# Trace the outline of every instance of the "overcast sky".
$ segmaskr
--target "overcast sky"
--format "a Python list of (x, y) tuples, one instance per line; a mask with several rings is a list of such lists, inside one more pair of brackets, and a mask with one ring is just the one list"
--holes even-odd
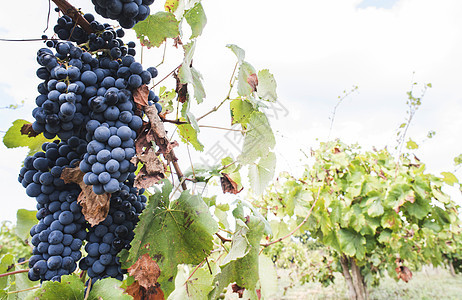
[[(268, 68), (276, 78), (280, 105), (276, 107), (279, 116), (270, 118), (277, 137), (278, 171), (287, 170), (300, 175), (303, 155), (300, 149), (308, 150), (328, 137), (331, 115), (339, 96), (356, 85), (360, 88), (340, 104), (337, 110), (330, 138), (339, 138), (349, 143), (359, 143), (368, 149), (373, 145), (379, 148), (388, 145), (390, 150), (394, 146), (396, 129), (406, 116), (406, 92), (410, 90), (412, 81), (418, 82), (416, 93), (426, 83), (432, 83), (433, 88), (428, 90), (408, 134), (422, 146), (416, 153), (432, 173), (454, 170), (453, 158), (462, 152), (459, 134), (462, 130), (460, 85), (462, 81), (462, 2), (458, 0), (381, 0), (332, 0), (328, 1), (300, 0), (285, 2), (269, 0), (252, 0), (217, 1), (203, 0), (208, 23), (197, 45), (194, 65), (204, 76), (207, 98), (202, 106), (192, 108), (200, 115), (218, 103), (226, 96), (228, 82), (236, 59), (225, 45), (231, 42), (246, 50), (246, 59), (258, 70)], [(0, 130), (6, 131), (14, 119), (22, 118), (32, 121), (32, 112), (37, 87), (35, 53), (43, 44), (39, 42), (0, 42), (0, 55), (2, 70), (0, 74), (0, 107), (26, 100), (26, 106), (15, 111), (0, 109)], [(39, 38), (46, 26), (48, 1), (28, 0), (20, 11), (14, 2), (3, 3), (0, 13), (0, 38)], [(0, 189), (3, 195), (0, 220), (14, 220), (17, 208), (33, 209), (36, 201), (27, 197), (23, 188), (17, 181), (17, 175), (22, 161), (27, 153), (26, 149), (7, 149), (1, 144)], [(233, 153), (232, 137), (224, 131), (202, 128), (200, 138), (207, 147), (203, 154), (192, 154), (195, 159), (210, 159), (209, 151), (217, 142)], [(168, 46), (166, 62), (158, 68), (161, 78), (181, 62), (181, 51)], [(202, 120), (201, 124), (229, 127), (229, 113), (226, 109)], [(160, 63), (163, 49), (146, 50), (143, 62), (146, 67)], [(182, 167), (186, 169), (189, 164), (185, 145), (178, 150)], [(90, 1), (70, 1), (85, 12), (93, 11)], [(437, 132), (433, 139), (424, 141), (429, 129)], [(55, 25), (56, 13), (51, 13), (50, 30)], [(151, 8), (155, 12), (163, 3), (159, 0)], [(173, 81), (165, 81), (169, 88), (173, 88)], [(460, 194), (452, 192), (455, 198), (460, 202)]]

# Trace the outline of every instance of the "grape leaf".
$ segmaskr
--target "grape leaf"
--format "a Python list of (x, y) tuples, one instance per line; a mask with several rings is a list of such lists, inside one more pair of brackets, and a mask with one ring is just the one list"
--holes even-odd
[(411, 150), (418, 149), (419, 147), (417, 143), (410, 138), (409, 139), (406, 144), (406, 148)]
[(127, 300), (131, 300), (132, 298), (131, 296), (124, 294), (124, 290), (120, 287), (122, 282), (114, 278), (104, 278), (106, 279), (99, 280), (94, 283), (89, 294), (88, 300), (110, 300), (114, 299)]
[(241, 48), (236, 45), (232, 44), (229, 44), (225, 46), (230, 49), (236, 56), (238, 59), (238, 63), (241, 64), (245, 58), (245, 51)]
[(198, 300), (207, 299), (207, 296), (212, 289), (213, 288), (212, 284), (213, 276), (209, 271), (207, 267), (202, 267), (196, 270), (193, 275), (189, 278), (191, 271), (187, 266), (183, 265), (179, 265), (177, 275), (175, 279), (175, 289), (170, 295), (168, 299), (171, 300), (185, 300), (183, 299)]
[(240, 219), (236, 219), (236, 230), (232, 238), (231, 247), (228, 254), (224, 259), (220, 266), (221, 270), (215, 277), (213, 282), (214, 288), (209, 295), (209, 299), (216, 299), (225, 287), (229, 284), (235, 282), (238, 286), (250, 291), (254, 291), (259, 278), (259, 259), (258, 257), (260, 241), (263, 235), (265, 226), (260, 218), (253, 216), (248, 216), (245, 223)]
[(150, 198), (147, 206), (140, 217), (140, 221), (135, 229), (135, 237), (132, 242), (130, 252), (124, 252), (120, 259), (127, 268), (133, 265), (141, 255), (146, 253), (156, 261), (160, 268), (161, 272), (158, 283), (167, 298), (174, 288), (174, 281), (177, 271), (177, 264), (199, 264), (209, 254), (213, 247), (213, 236), (218, 229), (218, 225), (211, 215), (207, 206), (199, 195), (192, 195), (186, 190), (176, 199), (170, 199), (173, 186), (168, 180), (162, 180), (164, 185), (162, 191), (157, 190)]
[(190, 38), (191, 39), (195, 38), (202, 34), (203, 29), (207, 23), (207, 19), (202, 5), (201, 2), (197, 2), (194, 7), (190, 9), (185, 12), (184, 16), (187, 22), (190, 26), (192, 31)]
[(100, 195), (95, 194), (91, 186), (87, 185), (83, 182), (83, 177), (84, 173), (77, 167), (74, 168), (64, 168), (61, 175), (61, 179), (63, 179), (65, 183), (75, 183), (79, 185), (82, 190), (78, 197), (77, 201), (82, 207), (82, 213), (91, 226), (94, 226), (105, 220), (109, 211), (111, 194), (107, 193)]
[(258, 111), (254, 111), (249, 118), (248, 127), (244, 140), (243, 148), (241, 154), (237, 159), (244, 164), (249, 164), (254, 162), (257, 158), (262, 157), (267, 157), (268, 153), (270, 149), (274, 148), (275, 144), (275, 139), (274, 135), (267, 118), (265, 114)]
[(341, 228), (339, 232), (339, 238), (340, 246), (343, 252), (344, 253), (349, 256), (354, 256), (361, 260), (364, 258), (366, 250), (365, 246), (366, 242), (365, 237), (359, 234), (349, 230)]
[(262, 158), (256, 163), (250, 165), (249, 168), (249, 173), (248, 173), (250, 185), (251, 185), (254, 192), (259, 195), (263, 193), (265, 189), (268, 184), (272, 179), (274, 175), (276, 164), (276, 157), (274, 152), (268, 152), (267, 156)]
[[(61, 282), (46, 281), (42, 283), (42, 287), (33, 293), (29, 294), (26, 299), (31, 300), (39, 299), (56, 300), (64, 299), (69, 300), (79, 300), (84, 299), (84, 284), (77, 275), (73, 274), (74, 275), (66, 275), (61, 277)], [(109, 298), (100, 298), (103, 299), (111, 299)], [(99, 299), (94, 297), (92, 299)]]
[[(13, 255), (9, 254), (7, 254), (0, 257), (0, 274), (2, 274), (11, 271), (10, 268), (10, 266), (15, 264), (14, 258)], [(5, 276), (7, 277), (0, 277), (0, 289), (4, 289), (8, 286), (9, 280), (9, 276)]]
[(151, 287), (156, 285), (160, 272), (159, 266), (157, 264), (148, 254), (143, 254), (136, 262), (136, 263), (131, 266), (128, 270), (129, 275), (134, 277), (138, 281), (140, 285), (147, 289)]
[(277, 100), (276, 87), (277, 87), (276, 82), (273, 75), (266, 69), (265, 69), (258, 72), (258, 78), (257, 93), (259, 97), (265, 100), (267, 100), (271, 102), (275, 102)]
[(24, 240), (30, 236), (30, 228), (34, 225), (38, 223), (36, 216), (37, 210), (31, 211), (24, 209), (19, 209), (17, 212), (17, 221), (15, 229), (15, 233), (23, 240)]
[(125, 293), (133, 297), (133, 300), (164, 300), (165, 298), (162, 290), (158, 287), (152, 287), (148, 289), (146, 289), (137, 282), (139, 281), (135, 281), (125, 289)]
[(179, 4), (179, 0), (166, 0), (165, 4), (164, 5), (165, 10), (169, 12), (174, 12), (177, 8)]
[(206, 95), (204, 87), (202, 82), (203, 78), (201, 74), (198, 70), (193, 67), (191, 67), (192, 83), (194, 90), (194, 97), (199, 105), (201, 102), (202, 104), (204, 97), (205, 99)]
[(176, 19), (174, 14), (170, 12), (164, 12), (161, 11), (149, 16), (143, 21), (139, 22), (133, 27), (141, 43), (149, 47), (158, 47), (168, 38), (176, 38), (179, 34), (179, 21)]
[(180, 124), (182, 125), (178, 125), (178, 132), (182, 141), (185, 143), (189, 143), (190, 144), (198, 151), (203, 151), (204, 149), (204, 145), (198, 140), (197, 131), (193, 128), (191, 124)]
[(238, 99), (236, 99), (230, 102), (230, 108), (232, 123), (230, 124), (241, 124), (242, 128), (246, 129), (249, 119), (251, 115), (255, 110), (250, 102), (246, 100)]
[(452, 186), (457, 183), (459, 183), (459, 182), (456, 176), (453, 174), (449, 172), (441, 172), (441, 174), (443, 177), (443, 181), (447, 184), (451, 186)]
[(239, 96), (243, 96), (243, 97), (251, 95), (254, 90), (254, 88), (249, 84), (249, 80), (248, 79), (256, 72), (252, 65), (247, 62), (243, 61), (239, 67), (237, 92)]
[(270, 258), (264, 255), (259, 255), (259, 277), (261, 289), (261, 294), (262, 292), (263, 299), (269, 299), (278, 292), (278, 288), (277, 283), (278, 283), (278, 279), (276, 271), (274, 264)]
[(50, 141), (44, 137), (42, 133), (35, 137), (29, 137), (26, 135), (21, 134), (21, 128), (26, 124), (32, 124), (24, 119), (19, 119), (14, 121), (12, 126), (8, 130), (4, 136), (3, 141), (4, 145), (8, 148), (28, 147), (30, 150), (28, 155), (32, 155), (37, 152), (42, 150), (41, 149), (42, 144), (48, 141)]

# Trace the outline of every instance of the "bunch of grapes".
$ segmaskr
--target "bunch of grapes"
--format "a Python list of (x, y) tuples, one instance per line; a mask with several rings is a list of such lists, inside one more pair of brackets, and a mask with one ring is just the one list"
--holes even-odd
[[(122, 29), (116, 30), (107, 24), (99, 24), (89, 13), (85, 17), (95, 31), (88, 34), (67, 16), (60, 17), (54, 29), (60, 39), (69, 39), (65, 42), (47, 41), (48, 48), (42, 48), (37, 53), (37, 60), (41, 67), (37, 71), (37, 76), (44, 81), (38, 85), (37, 107), (31, 112), (35, 120), (31, 128), (51, 140), (57, 136), (61, 141), (42, 144), (42, 151), (26, 158), (18, 179), (25, 188), (28, 196), (36, 198), (39, 223), (31, 229), (33, 255), (29, 262), (29, 279), (34, 280), (60, 280), (61, 276), (75, 272), (77, 265), (95, 279), (113, 277), (121, 280), (124, 273), (116, 256), (123, 249), (128, 249), (134, 236), (133, 231), (147, 200), (143, 190), (138, 191), (134, 186), (136, 166), (129, 160), (136, 155), (135, 142), (138, 132), (143, 125), (142, 112), (137, 110), (132, 93), (143, 84), (149, 84), (158, 72), (152, 67), (145, 70), (133, 57), (136, 53), (133, 42), (126, 44), (120, 39), (125, 35)], [(78, 166), (84, 174), (83, 183), (91, 187), (95, 194), (111, 193), (109, 212), (105, 220), (91, 228), (83, 215), (77, 200), (81, 190), (77, 184), (65, 184), (61, 177), (64, 168), (73, 168)], [(159, 113), (162, 109), (157, 95), (151, 90), (148, 97), (148, 105), (155, 105)], [(146, 6), (142, 1), (124, 1), (122, 5), (133, 3), (139, 7)], [(88, 255), (82, 259), (81, 246), (84, 246)]]
[(124, 272), (121, 268), (117, 255), (121, 250), (130, 248), (130, 243), (134, 236), (133, 230), (139, 220), (138, 216), (145, 207), (146, 198), (143, 194), (143, 190), (138, 191), (133, 185), (134, 176), (132, 176), (119, 192), (112, 194), (109, 213), (105, 220), (97, 226), (90, 228), (88, 235), (88, 242), (85, 247), (88, 256), (81, 260), (79, 265), (81, 269), (86, 270), (89, 276), (94, 279), (99, 279), (107, 277), (113, 277), (122, 280)]
[(153, 4), (155, 0), (92, 0), (92, 2), (95, 6), (95, 10), (97, 13), (105, 18), (109, 18), (118, 21), (121, 27), (128, 29), (133, 27), (137, 23), (146, 19), (150, 14), (150, 10), (149, 5)]
[(81, 256), (80, 250), (83, 240), (87, 237), (85, 219), (81, 212), (81, 207), (76, 201), (81, 189), (75, 184), (65, 184), (60, 177), (63, 169), (72, 167), (77, 163), (84, 153), (86, 148), (86, 142), (75, 137), (70, 139), (68, 143), (56, 141), (51, 143), (45, 143), (41, 146), (44, 152), (38, 152), (26, 158), (18, 179), (26, 189), (28, 196), (37, 198), (37, 218), (40, 222), (31, 228), (30, 233), (32, 237), (33, 255), (29, 261), (30, 270), (29, 275), (30, 280), (57, 280), (63, 275), (68, 275), (74, 271)]

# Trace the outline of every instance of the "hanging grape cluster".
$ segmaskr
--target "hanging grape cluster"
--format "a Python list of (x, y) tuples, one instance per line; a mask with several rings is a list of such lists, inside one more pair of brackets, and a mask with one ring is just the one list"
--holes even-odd
[[(18, 179), (26, 190), (27, 195), (36, 199), (38, 224), (31, 228), (33, 255), (29, 261), (29, 279), (34, 280), (48, 280), (59, 281), (62, 275), (71, 274), (78, 267), (86, 271), (90, 278), (99, 279), (110, 277), (122, 280), (124, 272), (116, 255), (123, 249), (129, 249), (134, 235), (133, 231), (146, 204), (145, 192), (134, 187), (136, 165), (130, 162), (135, 153), (135, 142), (138, 132), (143, 125), (142, 112), (136, 109), (132, 93), (141, 86), (149, 84), (158, 72), (152, 67), (145, 70), (141, 64), (135, 60), (135, 44), (131, 42), (126, 44), (122, 39), (124, 31), (96, 21), (92, 14), (85, 14), (84, 18), (90, 23), (93, 33), (87, 33), (68, 16), (60, 17), (54, 30), (58, 38), (66, 41), (47, 40), (47, 48), (38, 49), (37, 56), (38, 68), (36, 74), (43, 81), (38, 86), (39, 95), (36, 99), (36, 107), (31, 114), (35, 120), (32, 125), (33, 131), (56, 141), (44, 143), (40, 152), (26, 158)], [(88, 224), (77, 201), (82, 189), (78, 184), (64, 182), (61, 176), (64, 169), (79, 167), (84, 174), (83, 183), (91, 187), (95, 195), (110, 193), (109, 213), (103, 222), (93, 227)], [(149, 14), (149, 5), (154, 1), (123, 1), (120, 15), (114, 14), (114, 6), (105, 6), (105, 12), (108, 16), (120, 19), (126, 29)], [(158, 102), (159, 98), (150, 90), (148, 100), (149, 105), (154, 105), (160, 114), (162, 108)], [(118, 3), (118, 1), (94, 1), (95, 5), (107, 3)], [(133, 10), (136, 5), (138, 13), (127, 14)], [(82, 246), (88, 255), (82, 258)]]

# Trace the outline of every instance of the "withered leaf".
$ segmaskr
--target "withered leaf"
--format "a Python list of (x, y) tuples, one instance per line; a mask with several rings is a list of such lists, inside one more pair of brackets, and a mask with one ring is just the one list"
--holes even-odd
[(240, 189), (238, 189), (238, 185), (229, 175), (225, 173), (221, 173), (222, 176), (220, 178), (222, 189), (224, 193), (229, 193), (236, 194), (242, 191), (243, 187)]
[(258, 78), (256, 74), (254, 73), (252, 74), (250, 74), (247, 79), (247, 83), (251, 86), (253, 91), (257, 91), (258, 82)]
[(139, 284), (137, 280), (135, 282), (126, 288), (125, 293), (133, 297), (134, 300), (164, 300), (164, 296), (163, 292), (158, 285), (154, 286), (148, 289), (146, 289)]
[(143, 153), (132, 158), (131, 162), (137, 165), (139, 161), (144, 164), (139, 171), (135, 179), (135, 187), (140, 188), (146, 188), (150, 187), (165, 177), (164, 168), (162, 163), (154, 151), (152, 147), (148, 147)]
[(21, 132), (22, 135), (27, 135), (29, 137), (35, 137), (39, 135), (39, 133), (35, 132), (32, 127), (32, 124), (24, 124), (21, 128), (20, 132)]
[(412, 278), (412, 273), (410, 269), (408, 267), (404, 266), (400, 266), (396, 268), (395, 269), (396, 273), (397, 271), (397, 275), (398, 279), (400, 279), (406, 282), (406, 283), (410, 281)]
[(148, 102), (149, 88), (145, 85), (141, 85), (141, 86), (133, 91), (133, 95), (134, 101), (135, 103), (142, 107), (148, 106)]
[(177, 100), (182, 103), (186, 102), (188, 100), (189, 96), (188, 97), (187, 83), (183, 84), (180, 80), (177, 74), (175, 72), (173, 75), (176, 80), (176, 88), (175, 90), (177, 94), (178, 95)]
[[(167, 136), (163, 123), (158, 115), (158, 112), (155, 106), (147, 106), (144, 110), (150, 121), (150, 130), (152, 130), (152, 135), (154, 139), (155, 144), (159, 147), (159, 153), (166, 154), (170, 153), (174, 147), (179, 144), (175, 142), (170, 142)], [(148, 143), (152, 141), (148, 139)]]
[(155, 260), (154, 260), (146, 253), (139, 258), (132, 266), (128, 268), (128, 273), (135, 278), (141, 286), (147, 289), (151, 288), (156, 286), (157, 280), (159, 278), (161, 271), (158, 265)]
[(233, 292), (233, 293), (237, 293), (239, 298), (242, 298), (243, 296), (243, 294), (245, 290), (245, 288), (243, 287), (238, 286), (235, 282), (234, 285), (233, 283), (231, 287)]
[(74, 168), (64, 168), (61, 175), (61, 179), (66, 183), (75, 183), (79, 185), (82, 190), (78, 197), (77, 201), (82, 207), (82, 213), (91, 226), (95, 226), (101, 222), (106, 218), (109, 211), (110, 201), (110, 194), (106, 193), (99, 195), (94, 193), (91, 186), (87, 185), (83, 182), (83, 178), (84, 174), (78, 167)]

